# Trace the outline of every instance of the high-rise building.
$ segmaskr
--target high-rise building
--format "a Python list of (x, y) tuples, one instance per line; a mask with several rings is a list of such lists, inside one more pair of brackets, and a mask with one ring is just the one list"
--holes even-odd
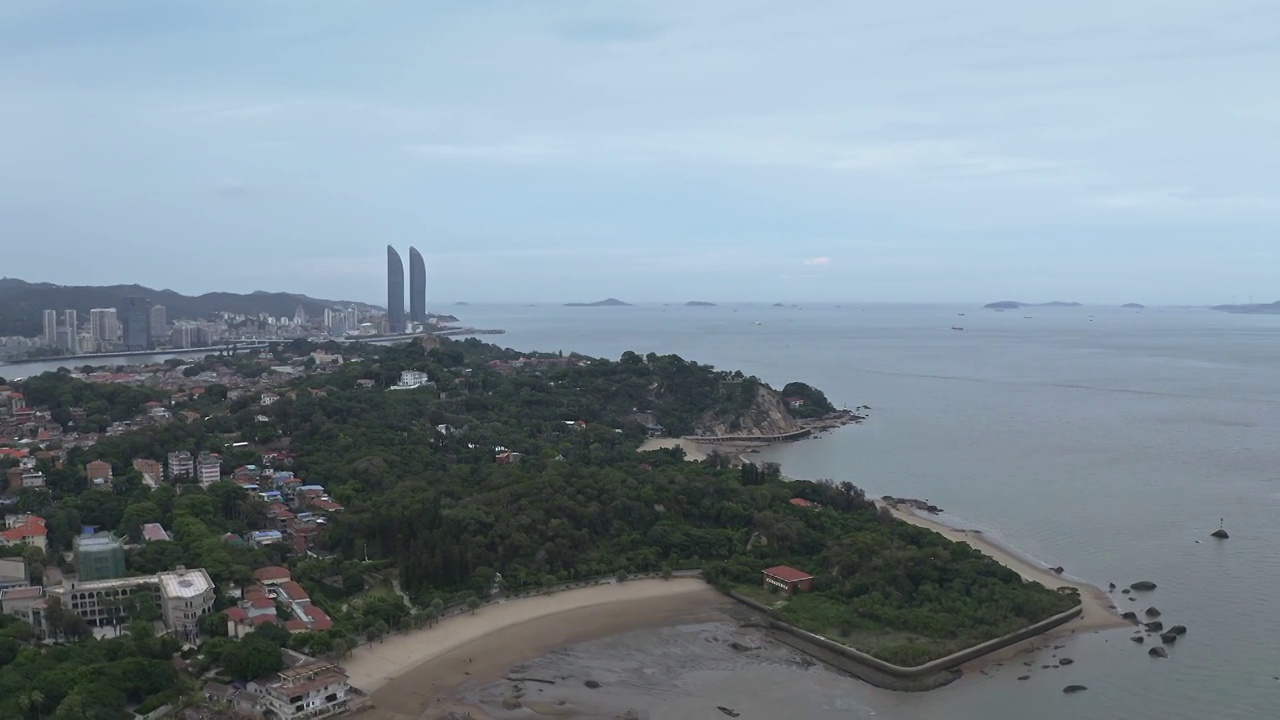
[(54, 347), (57, 344), (58, 336), (57, 310), (44, 310), (43, 315), (43, 339), (46, 346)]
[(387, 274), (388, 299), (387, 310), (388, 331), (393, 334), (404, 332), (405, 324), (404, 293), (404, 268), (400, 255), (392, 246), (388, 245), (387, 250), (388, 269)]
[(96, 351), (103, 352), (113, 350), (119, 334), (118, 312), (116, 308), (95, 308), (90, 310), (90, 332)]
[(79, 333), (77, 311), (73, 309), (64, 310), (65, 322), (67, 330), (67, 339), (64, 347), (72, 354), (78, 354), (80, 350)]
[(427, 278), (425, 262), (422, 256), (416, 248), (410, 246), (410, 287), (409, 302), (410, 308), (409, 319), (424, 326), (426, 322), (426, 286)]
[(359, 330), (359, 313), (357, 307), (354, 305), (350, 305), (346, 312), (346, 324), (348, 332), (355, 332)]
[(150, 330), (150, 319), (151, 303), (147, 298), (134, 296), (126, 298), (124, 309), (124, 341), (125, 349), (131, 351), (151, 349)]
[(156, 305), (151, 308), (149, 321), (150, 331), (150, 335), (153, 341), (158, 338), (165, 338), (168, 334), (168, 329), (167, 312), (165, 306), (161, 305)]

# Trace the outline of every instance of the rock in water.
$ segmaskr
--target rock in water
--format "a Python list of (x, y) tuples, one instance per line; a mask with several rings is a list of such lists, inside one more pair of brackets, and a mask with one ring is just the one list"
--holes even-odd
[(1136, 613), (1131, 611), (1127, 611), (1122, 614), (1122, 618), (1135, 624), (1139, 623)]
[(601, 683), (597, 681), (593, 680), (587, 680), (584, 684), (587, 688), (592, 689), (597, 689), (601, 687)]
[(722, 706), (717, 706), (717, 709), (727, 716), (736, 718), (741, 714), (737, 712), (732, 709)]
[(1145, 624), (1146, 629), (1150, 632), (1160, 632), (1164, 630), (1162, 621), (1152, 621)]
[(1087, 687), (1082, 685), (1069, 685), (1063, 688), (1063, 692), (1067, 694), (1071, 694), (1081, 692), (1087, 690)]
[(1162, 658), (1167, 658), (1168, 654), (1164, 647), (1154, 647), (1148, 650), (1148, 654), (1153, 657)]
[(1059, 665), (1064, 666), (1073, 664), (1073, 659), (1064, 657), (1064, 658), (1059, 659)]
[(1134, 636), (1130, 637), (1130, 640), (1136, 643), (1141, 644), (1145, 643), (1145, 638), (1139, 634), (1138, 636)]
[(1183, 625), (1175, 625), (1168, 629), (1170, 633), (1181, 636), (1186, 634), (1187, 628)]
[(1149, 617), (1156, 618), (1160, 617), (1162, 614), (1160, 610), (1153, 606), (1146, 609), (1144, 614)]
[(1171, 644), (1175, 643), (1179, 636), (1171, 632), (1167, 632), (1160, 635), (1161, 642), (1164, 644)]
[(1212, 533), (1211, 532), (1211, 537), (1222, 539), (1228, 539), (1230, 534), (1224, 529), (1220, 528)]
[(1130, 589), (1137, 591), (1154, 591), (1157, 587), (1156, 583), (1149, 581), (1138, 581), (1130, 585)]

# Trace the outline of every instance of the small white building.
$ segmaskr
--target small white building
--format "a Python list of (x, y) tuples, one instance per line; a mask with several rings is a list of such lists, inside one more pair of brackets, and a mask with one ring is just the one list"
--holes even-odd
[(247, 689), (258, 696), (258, 708), (266, 717), (275, 717), (281, 720), (299, 720), (326, 717), (346, 712), (356, 698), (350, 686), (348, 676), (342, 667), (329, 661), (308, 659), (304, 662), (280, 671), (274, 679), (261, 678), (250, 683)]
[(390, 390), (405, 390), (433, 386), (426, 372), (414, 370), (407, 370), (402, 372), (399, 382), (390, 388)]

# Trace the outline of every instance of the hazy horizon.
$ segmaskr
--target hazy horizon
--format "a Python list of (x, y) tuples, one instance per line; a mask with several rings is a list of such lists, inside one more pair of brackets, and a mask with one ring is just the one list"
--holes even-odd
[(683, 297), (806, 296), (823, 302), (1037, 299), (1203, 305), (1271, 295), (1280, 266), (1280, 138), (1274, 131), (1280, 108), (1274, 88), (1280, 5), (1233, 0), (1211, 3), (1093, 0), (1062, 6), (921, 0), (889, 5), (661, 0), (429, 3), (394, 0), (330, 3), (11, 0), (0, 5), (0, 90), (10, 101), (0, 119), (0, 220), (4, 274), (65, 284), (179, 285), (186, 294), (278, 288), (320, 297), (385, 299), (384, 245), (419, 247), (429, 266), (429, 305), (455, 298), (522, 303), (526, 298)]

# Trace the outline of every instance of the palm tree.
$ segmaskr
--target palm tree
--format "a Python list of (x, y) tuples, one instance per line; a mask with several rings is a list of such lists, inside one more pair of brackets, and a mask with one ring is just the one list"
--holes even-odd
[(434, 621), (437, 623), (443, 614), (444, 608), (444, 604), (443, 600), (437, 597), (431, 601), (429, 608), (434, 612)]
[(474, 615), (476, 610), (480, 607), (481, 603), (477, 597), (473, 595), (467, 599), (466, 603), (472, 615)]

